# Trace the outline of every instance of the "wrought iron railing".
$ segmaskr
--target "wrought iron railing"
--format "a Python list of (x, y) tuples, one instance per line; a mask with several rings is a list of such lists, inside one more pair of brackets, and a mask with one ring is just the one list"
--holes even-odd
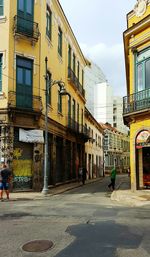
[(30, 20), (28, 20), (16, 15), (14, 18), (14, 32), (15, 34), (19, 34), (32, 38), (36, 40), (38, 40), (40, 34), (39, 31), (38, 23), (34, 22)]
[(8, 108), (14, 108), (22, 110), (33, 111), (38, 112), (42, 112), (42, 100), (40, 96), (37, 96), (33, 95), (26, 93), (28, 94), (19, 93), (19, 94), (13, 91), (10, 91), (8, 95)]
[(68, 117), (68, 121), (67, 125), (69, 129), (70, 129), (76, 133), (78, 134), (82, 134), (84, 137), (89, 138), (90, 138), (90, 134), (89, 129), (85, 126), (80, 124), (70, 117)]
[(125, 96), (123, 99), (123, 112), (124, 116), (126, 114), (135, 112), (140, 111), (147, 109), (149, 109), (150, 107), (150, 88), (147, 89), (133, 94), (132, 94), (128, 96)]
[(72, 69), (69, 67), (68, 68), (68, 77), (70, 80), (74, 85), (77, 90), (78, 88), (78, 90), (81, 94), (84, 98), (85, 96), (85, 91), (83, 87), (80, 83), (78, 78), (76, 76)]

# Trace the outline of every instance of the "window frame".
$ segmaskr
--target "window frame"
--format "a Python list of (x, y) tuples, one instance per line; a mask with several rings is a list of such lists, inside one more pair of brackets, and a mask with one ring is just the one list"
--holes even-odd
[(72, 64), (71, 66), (72, 62), (72, 49), (70, 45), (68, 45), (68, 68), (71, 68)]
[[(139, 52), (136, 52), (135, 61), (135, 92), (139, 92), (150, 88), (150, 84), (149, 86), (147, 86), (146, 81), (146, 65), (147, 61), (150, 61), (150, 55), (146, 57), (144, 56), (143, 55), (143, 59), (139, 60), (138, 61), (138, 57), (140, 59), (140, 55), (144, 54), (144, 52), (146, 52), (150, 51), (150, 47), (147, 48)], [(142, 67), (141, 71), (142, 77), (141, 76), (142, 80), (142, 86), (141, 88), (143, 89), (140, 89), (140, 86), (138, 82), (138, 70), (140, 66)]]
[(62, 58), (62, 43), (63, 39), (62, 41), (63, 34), (61, 29), (59, 25), (58, 30), (58, 53)]
[[(46, 17), (46, 34), (51, 41), (52, 39), (52, 12), (48, 5), (47, 4)], [(49, 28), (48, 26), (49, 23)]]
[(75, 75), (76, 73), (76, 57), (74, 52), (73, 54), (73, 71)]
[(79, 82), (80, 80), (80, 64), (78, 60), (77, 67), (77, 76)]

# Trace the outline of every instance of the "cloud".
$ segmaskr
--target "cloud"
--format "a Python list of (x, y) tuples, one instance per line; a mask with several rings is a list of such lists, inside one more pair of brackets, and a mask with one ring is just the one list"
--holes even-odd
[(110, 46), (107, 45), (103, 43), (102, 43), (97, 44), (92, 46), (88, 46), (87, 44), (80, 44), (82, 50), (84, 54), (87, 58), (89, 58), (101, 68), (105, 75), (110, 85), (112, 85), (114, 90), (114, 94), (116, 95), (120, 95), (122, 96), (126, 94), (125, 77), (124, 59), (124, 55), (123, 44), (117, 44)]

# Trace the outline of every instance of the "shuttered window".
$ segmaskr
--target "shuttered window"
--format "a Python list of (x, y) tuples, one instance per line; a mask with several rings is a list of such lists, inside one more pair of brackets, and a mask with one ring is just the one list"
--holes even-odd
[(51, 11), (48, 7), (47, 5), (46, 21), (46, 34), (49, 38), (51, 41), (52, 38), (52, 34), (51, 36), (52, 32), (52, 12)]
[(58, 29), (58, 52), (61, 57), (62, 57), (62, 31), (60, 27)]
[(150, 88), (150, 48), (149, 48), (145, 50), (138, 53), (137, 52), (136, 63), (136, 92), (137, 92), (148, 89)]

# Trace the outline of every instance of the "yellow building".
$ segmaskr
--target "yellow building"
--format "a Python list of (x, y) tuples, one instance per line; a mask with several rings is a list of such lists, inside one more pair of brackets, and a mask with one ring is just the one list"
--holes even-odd
[(90, 112), (86, 109), (85, 110), (85, 126), (88, 132), (89, 138), (89, 139), (85, 144), (85, 164), (87, 171), (87, 179), (97, 178), (104, 175), (104, 169), (103, 162), (104, 158), (103, 153), (103, 129), (100, 124), (96, 121)]
[(131, 180), (131, 186), (132, 190), (140, 189), (145, 188), (150, 188), (150, 1), (144, 0), (138, 0), (134, 8), (134, 10), (127, 14), (127, 29), (124, 33), (125, 62), (126, 66), (127, 90), (127, 96), (124, 97), (124, 111), (123, 115), (125, 124), (127, 124), (130, 128), (130, 158)]
[[(13, 185), (14, 189), (30, 189), (41, 190), (42, 184), (44, 155), (43, 138), (43, 133), (45, 126), (46, 96), (48, 104), (48, 154), (47, 158), (48, 162), (48, 184), (54, 184), (69, 180), (76, 179), (78, 168), (84, 162), (84, 144), (87, 139), (85, 128), (84, 114), (85, 104), (84, 77), (84, 69), (86, 61), (58, 0), (33, 0), (29, 1), (25, 0), (1, 0), (0, 3), (0, 132), (0, 154), (1, 162), (8, 162), (12, 168), (14, 176)], [(60, 93), (63, 84), (69, 95), (63, 96)], [(48, 86), (48, 94), (46, 94)]]

